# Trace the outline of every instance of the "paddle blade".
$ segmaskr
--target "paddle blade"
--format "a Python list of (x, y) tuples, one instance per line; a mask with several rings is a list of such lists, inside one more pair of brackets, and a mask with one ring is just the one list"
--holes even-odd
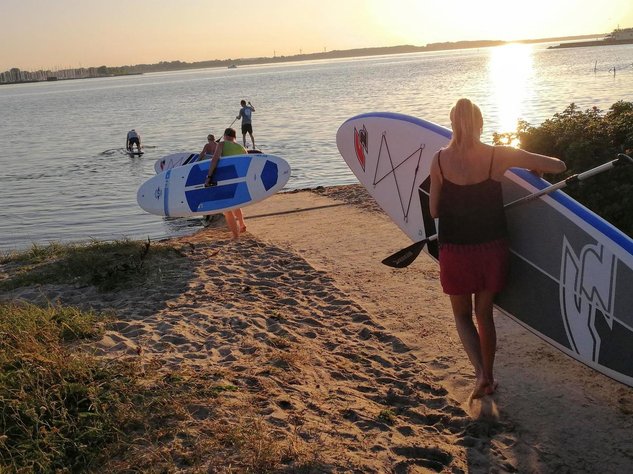
[(403, 268), (409, 266), (417, 257), (429, 240), (427, 239), (415, 243), (401, 250), (382, 260), (382, 264), (395, 268)]

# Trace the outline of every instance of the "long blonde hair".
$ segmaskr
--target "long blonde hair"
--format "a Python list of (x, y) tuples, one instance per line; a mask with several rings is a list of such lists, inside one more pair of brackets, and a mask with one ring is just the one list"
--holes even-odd
[(454, 147), (462, 151), (472, 146), (478, 142), (483, 128), (483, 117), (480, 108), (470, 100), (466, 98), (460, 98), (451, 110), (450, 115), (453, 133), (449, 146)]

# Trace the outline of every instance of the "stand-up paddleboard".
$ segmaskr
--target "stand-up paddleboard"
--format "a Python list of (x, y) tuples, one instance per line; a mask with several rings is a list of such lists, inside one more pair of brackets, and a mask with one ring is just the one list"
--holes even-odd
[[(496, 298), (496, 308), (565, 353), (602, 373), (633, 387), (633, 248), (633, 240), (606, 221), (559, 190), (529, 202), (511, 207), (506, 211), (511, 241), (511, 268), (507, 288)], [(404, 233), (416, 242), (436, 234), (436, 224), (429, 211), (430, 166), (434, 153), (449, 142), (451, 131), (438, 125), (405, 115), (390, 113), (370, 113), (353, 117), (342, 124), (337, 133), (337, 144), (341, 154), (358, 179)], [(511, 168), (502, 179), (504, 202), (508, 203), (544, 188), (550, 184), (525, 170)], [(437, 259), (439, 251), (435, 240), (426, 247), (428, 254)]]
[(198, 161), (199, 155), (198, 153), (183, 152), (171, 154), (159, 159), (155, 162), (154, 167), (156, 173), (161, 173), (164, 171), (180, 166)]
[(260, 201), (274, 194), (283, 188), (291, 174), (290, 167), (285, 160), (277, 156), (265, 154), (245, 154), (220, 158), (212, 177), (215, 184), (208, 187), (204, 186), (211, 161), (205, 160), (173, 168), (156, 175), (145, 182), (137, 191), (137, 201), (141, 208), (152, 214), (174, 217), (199, 216), (218, 213)]
[[(181, 152), (183, 153), (176, 153), (168, 155), (156, 161), (154, 167), (156, 173), (160, 173), (169, 169), (198, 161), (199, 161), (199, 154), (197, 153)], [(249, 149), (248, 154), (261, 154), (262, 152), (256, 149)], [(207, 155), (206, 159), (210, 159), (212, 155)]]
[(126, 153), (131, 157), (135, 157), (142, 156), (144, 153), (144, 151), (138, 151), (126, 150)]

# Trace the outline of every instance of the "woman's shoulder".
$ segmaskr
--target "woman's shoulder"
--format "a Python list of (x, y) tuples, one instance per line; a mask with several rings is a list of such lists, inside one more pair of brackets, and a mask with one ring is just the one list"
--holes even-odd
[(517, 148), (512, 146), (506, 145), (486, 145), (494, 149), (495, 155), (498, 155), (506, 157), (516, 156), (521, 151)]

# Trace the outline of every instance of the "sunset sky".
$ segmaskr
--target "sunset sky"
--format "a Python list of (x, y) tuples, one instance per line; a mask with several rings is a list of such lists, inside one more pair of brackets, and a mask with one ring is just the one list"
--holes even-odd
[(290, 55), (344, 49), (411, 44), (421, 46), (434, 42), (487, 39), (509, 40), (606, 33), (617, 27), (633, 27), (633, 0), (386, 0), (248, 0), (234, 1), (200, 0), (2, 0), (0, 19), (0, 72), (14, 67), (26, 70), (126, 65), (176, 60), (189, 62), (216, 59)]

